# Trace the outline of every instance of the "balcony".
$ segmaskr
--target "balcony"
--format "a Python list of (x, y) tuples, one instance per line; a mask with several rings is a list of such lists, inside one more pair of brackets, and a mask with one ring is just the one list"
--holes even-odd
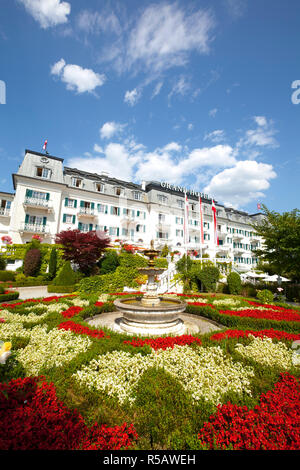
[(97, 217), (95, 213), (95, 210), (90, 208), (81, 207), (78, 214), (78, 218), (93, 218)]
[(244, 237), (244, 235), (236, 233), (232, 234), (232, 239), (238, 240), (242, 240)]
[(27, 233), (46, 234), (44, 235), (49, 234), (49, 227), (48, 225), (38, 224), (34, 224), (26, 223), (21, 226), (20, 232)]
[(42, 198), (40, 198), (26, 197), (24, 202), (23, 203), (24, 208), (26, 209), (27, 207), (45, 210), (48, 212), (52, 212), (53, 210), (53, 208), (50, 201)]
[(226, 253), (231, 250), (232, 246), (231, 248), (231, 245), (219, 245), (217, 249), (217, 252), (222, 252)]
[(2, 208), (1, 206), (0, 211), (0, 216), (3, 217), (10, 217), (10, 209)]

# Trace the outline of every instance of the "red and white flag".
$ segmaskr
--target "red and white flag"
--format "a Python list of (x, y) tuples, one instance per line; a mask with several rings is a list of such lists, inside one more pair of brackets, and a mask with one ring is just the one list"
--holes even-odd
[(46, 140), (44, 141), (43, 150), (46, 150), (48, 141)]
[(187, 247), (187, 245), (189, 242), (189, 207), (187, 195), (185, 192), (185, 196), (184, 215), (184, 243)]
[(219, 240), (217, 230), (217, 224), (216, 209), (215, 204), (213, 199), (212, 202), (212, 210), (213, 214), (214, 232), (214, 243), (217, 245), (219, 245)]
[(259, 202), (257, 205), (257, 209), (260, 210), (261, 208), (261, 204)]
[(199, 204), (200, 222), (200, 236), (201, 244), (205, 243), (204, 242), (204, 232), (203, 221), (203, 217), (202, 204), (201, 197), (199, 197)]

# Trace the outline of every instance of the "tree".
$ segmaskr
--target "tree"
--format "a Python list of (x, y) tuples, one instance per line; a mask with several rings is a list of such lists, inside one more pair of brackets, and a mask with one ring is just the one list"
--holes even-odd
[(261, 262), (270, 266), (270, 270), (276, 273), (287, 277), (295, 281), (300, 281), (300, 213), (299, 209), (295, 209), (290, 212), (285, 212), (281, 214), (277, 212), (269, 210), (265, 205), (261, 205), (265, 216), (263, 220), (253, 225), (257, 234), (263, 238), (263, 246), (255, 251)]
[(94, 230), (86, 233), (76, 229), (74, 230), (69, 230), (63, 231), (57, 234), (55, 242), (58, 244), (62, 245), (63, 251), (63, 259), (71, 261), (79, 266), (80, 271), (87, 275), (91, 274), (103, 252), (110, 244), (110, 238), (103, 232), (103, 236), (98, 236)]
[(227, 277), (227, 282), (230, 295), (231, 294), (235, 295), (239, 295), (241, 292), (242, 288), (241, 279), (239, 274), (235, 272), (231, 272)]
[(50, 255), (49, 264), (49, 276), (51, 280), (55, 277), (57, 269), (57, 252), (56, 248), (52, 248)]
[(71, 265), (70, 261), (66, 261), (62, 267), (59, 271), (52, 284), (56, 286), (70, 286), (75, 284), (77, 279), (76, 275), (71, 266)]
[(120, 263), (119, 261), (119, 257), (115, 250), (108, 250), (103, 257), (100, 262), (100, 274), (106, 274), (110, 272), (114, 272), (116, 270)]
[(24, 272), (25, 276), (37, 276), (39, 272), (41, 264), (41, 251), (37, 248), (33, 248), (29, 250), (28, 250), (25, 256), (24, 261)]

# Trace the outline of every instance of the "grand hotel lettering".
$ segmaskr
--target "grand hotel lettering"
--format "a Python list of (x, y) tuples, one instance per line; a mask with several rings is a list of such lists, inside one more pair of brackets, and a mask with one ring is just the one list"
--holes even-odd
[(178, 186), (165, 182), (161, 182), (161, 187), (165, 188), (166, 189), (174, 190), (180, 192), (189, 194), (193, 196), (200, 197), (204, 199), (210, 200), (212, 199), (209, 195), (190, 189), (184, 188), (186, 187)]

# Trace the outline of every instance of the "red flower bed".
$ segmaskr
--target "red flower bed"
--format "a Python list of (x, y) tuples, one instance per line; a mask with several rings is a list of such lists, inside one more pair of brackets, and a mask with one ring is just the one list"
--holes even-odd
[(295, 341), (300, 339), (300, 334), (293, 334), (282, 331), (271, 329), (267, 329), (258, 331), (250, 330), (226, 330), (226, 332), (213, 334), (210, 339), (213, 340), (220, 341), (224, 339), (231, 338), (247, 337), (250, 334), (256, 337), (263, 337), (265, 336), (274, 339), (285, 339)]
[(148, 339), (142, 340), (137, 338), (130, 341), (124, 341), (125, 344), (129, 344), (135, 347), (142, 347), (146, 344), (156, 350), (161, 349), (174, 348), (174, 345), (189, 345), (195, 342), (201, 345), (201, 339), (194, 337), (190, 335), (181, 335), (183, 336), (171, 337), (161, 337), (153, 339)]
[(200, 306), (204, 307), (209, 306), (213, 308), (215, 307), (212, 304), (203, 302), (188, 302), (188, 305), (196, 306)]
[(281, 321), (293, 321), (300, 322), (300, 314), (288, 309), (278, 310), (269, 309), (263, 310), (246, 309), (244, 310), (238, 310), (240, 311), (232, 310), (220, 310), (219, 313), (225, 315), (256, 318), (259, 319), (265, 319)]
[(104, 305), (104, 303), (99, 301), (98, 300), (95, 304), (95, 306), (100, 306)]
[(58, 329), (70, 330), (71, 331), (78, 334), (82, 334), (97, 338), (104, 338), (104, 337), (108, 338), (102, 330), (93, 330), (88, 327), (83, 326), (72, 321), (65, 321), (67, 322), (63, 322), (58, 325)]
[(20, 302), (17, 302), (13, 304), (7, 303), (2, 303), (0, 309), (0, 310), (4, 308), (14, 308), (14, 307), (22, 305), (26, 303), (35, 302), (35, 303), (40, 302), (49, 302), (54, 301), (58, 302), (59, 300), (63, 298), (72, 297), (77, 296), (74, 294), (67, 294), (69, 295), (59, 296), (55, 296), (47, 297), (40, 299), (34, 298), (30, 299), (26, 299)]
[(46, 383), (43, 377), (27, 377), (23, 379), (11, 380), (8, 384), (0, 383), (0, 419), (1, 423), (0, 434), (0, 450), (77, 450), (81, 449), (88, 450), (113, 450), (128, 449), (138, 437), (133, 426), (125, 423), (121, 426), (109, 427), (95, 423), (90, 429), (85, 423), (83, 418), (77, 410), (69, 410), (57, 397), (54, 385)]
[(275, 310), (288, 310), (284, 307), (279, 306), (275, 305), (267, 304), (262, 304), (258, 302), (254, 301), (251, 301), (247, 300), (248, 303), (253, 306), (265, 308), (269, 308)]
[(62, 312), (61, 312), (63, 317), (67, 318), (71, 318), (79, 313), (83, 310), (83, 308), (79, 306), (71, 306), (66, 310)]
[(246, 406), (239, 406), (228, 403), (224, 405), (219, 405), (216, 414), (212, 415), (199, 432), (198, 437), (203, 444), (208, 444), (210, 449), (217, 448), (222, 449), (231, 448), (235, 450), (300, 450), (300, 379), (286, 373), (281, 375), (280, 379), (275, 385), (274, 389), (260, 396), (260, 405), (255, 406), (253, 410), (249, 410)]

